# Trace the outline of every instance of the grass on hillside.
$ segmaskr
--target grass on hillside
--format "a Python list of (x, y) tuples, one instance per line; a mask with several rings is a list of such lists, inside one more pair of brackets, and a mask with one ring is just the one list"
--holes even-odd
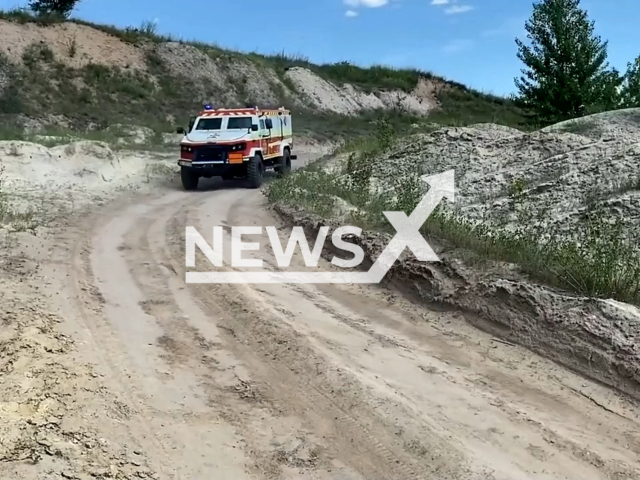
[(177, 145), (166, 143), (162, 137), (161, 132), (154, 132), (139, 139), (134, 139), (128, 132), (122, 131), (127, 127), (123, 125), (121, 129), (110, 128), (103, 130), (70, 130), (58, 127), (46, 126), (36, 133), (27, 133), (21, 126), (11, 123), (2, 124), (0, 120), (0, 141), (21, 141), (35, 143), (49, 148), (81, 141), (100, 142), (108, 144), (114, 150), (142, 151), (157, 152), (175, 152)]
[[(67, 66), (56, 60), (50, 47), (40, 44), (33, 44), (24, 52), (21, 66), (12, 64), (0, 53), (0, 65), (7, 74), (8, 84), (0, 98), (0, 113), (14, 115), (23, 114), (36, 119), (50, 114), (62, 116), (70, 122), (70, 131), (103, 131), (111, 125), (124, 123), (145, 126), (157, 132), (171, 132), (201, 106), (193, 100), (192, 90), (198, 85), (190, 86), (189, 80), (179, 80), (168, 75), (160, 60), (151, 51), (148, 56), (148, 68), (155, 76), (155, 82), (142, 73), (92, 64), (76, 69)], [(407, 132), (416, 125), (432, 121), (450, 125), (462, 125), (470, 123), (502, 121), (512, 125), (518, 123), (517, 113), (505, 107), (480, 101), (469, 92), (451, 90), (442, 94), (442, 109), (425, 119), (399, 110), (382, 112), (372, 111), (356, 116), (325, 113), (299, 108), (294, 111), (295, 135), (310, 137), (321, 141), (351, 138), (372, 134), (374, 121), (382, 117), (391, 121), (399, 132)], [(5, 139), (20, 139), (16, 128), (5, 120), (0, 136)], [(104, 137), (105, 135), (88, 133), (84, 136)]]
[(77, 70), (56, 61), (50, 48), (41, 44), (33, 44), (24, 52), (21, 66), (10, 63), (4, 55), (0, 54), (0, 66), (5, 72), (8, 84), (0, 96), (0, 113), (7, 115), (22, 114), (32, 118), (41, 118), (51, 115), (62, 116), (69, 121), (71, 130), (94, 129), (105, 129), (110, 125), (126, 123), (141, 125), (163, 132), (174, 130), (175, 126), (169, 119), (177, 111), (169, 94), (154, 84), (149, 77), (137, 72), (91, 64)]
[[(146, 21), (138, 27), (119, 28), (114, 26), (94, 23), (75, 18), (65, 18), (57, 15), (37, 16), (28, 10), (16, 8), (16, 9), (0, 11), (0, 19), (22, 23), (36, 23), (42, 25), (51, 25), (68, 21), (91, 27), (117, 37), (126, 42), (137, 45), (149, 42), (155, 43), (172, 42), (179, 42), (188, 44), (204, 50), (208, 53), (231, 54), (246, 56), (253, 60), (280, 71), (293, 67), (302, 67), (311, 69), (322, 75), (335, 81), (355, 84), (365, 89), (382, 88), (401, 89), (410, 92), (416, 85), (420, 76), (433, 77), (432, 74), (414, 69), (398, 69), (382, 66), (375, 66), (371, 68), (363, 68), (347, 62), (340, 62), (335, 64), (315, 65), (304, 55), (289, 54), (282, 52), (269, 55), (255, 52), (244, 52), (234, 51), (212, 44), (191, 40), (187, 40), (173, 36), (158, 33), (156, 23)], [(467, 88), (461, 85), (456, 85), (462, 88)]]
[(489, 101), (487, 97), (470, 90), (456, 89), (450, 89), (442, 92), (437, 96), (440, 103), (440, 109), (433, 112), (429, 115), (429, 120), (435, 123), (452, 126), (464, 126), (477, 123), (494, 123), (524, 130), (532, 130), (532, 126), (527, 124), (521, 110), (508, 100), (496, 97)]
[(593, 138), (601, 138), (603, 135), (603, 128), (593, 121), (586, 119), (577, 119), (568, 122), (563, 125), (560, 131), (564, 133), (571, 133)]
[[(461, 125), (478, 122), (495, 122), (520, 128), (524, 123), (524, 116), (511, 100), (479, 92), (462, 85), (416, 69), (401, 69), (385, 66), (362, 67), (346, 62), (318, 65), (312, 63), (303, 55), (292, 55), (282, 52), (271, 55), (253, 52), (238, 52), (222, 48), (216, 45), (159, 34), (154, 22), (144, 22), (138, 27), (119, 28), (75, 19), (66, 20), (58, 16), (35, 16), (23, 9), (0, 11), (0, 19), (23, 23), (34, 23), (49, 25), (70, 21), (100, 30), (135, 45), (180, 42), (195, 46), (214, 58), (239, 56), (264, 67), (273, 69), (289, 88), (293, 87), (284, 74), (288, 68), (301, 67), (309, 69), (327, 80), (340, 84), (349, 83), (368, 91), (383, 89), (398, 89), (409, 92), (415, 88), (420, 78), (432, 79), (450, 86), (442, 90), (437, 96), (443, 108), (432, 115), (432, 121), (450, 125)], [(167, 77), (165, 68), (159, 63), (159, 59), (150, 53), (148, 60), (151, 72), (160, 78), (160, 91), (155, 93), (147, 78), (104, 67), (90, 66), (81, 73), (82, 80), (87, 83), (86, 88), (64, 95), (64, 102), (56, 106), (56, 113), (65, 115), (63, 104), (69, 105), (66, 110), (75, 109), (78, 116), (88, 115), (87, 109), (106, 108), (116, 115), (120, 113), (112, 103), (119, 102), (123, 104), (133, 100), (133, 105), (144, 106), (149, 114), (143, 125), (151, 126), (149, 122), (165, 124), (164, 119), (173, 114), (188, 116), (196, 108), (192, 98), (187, 95), (189, 84), (179, 85), (182, 80)], [(0, 112), (12, 113), (24, 110), (17, 95), (4, 95), (0, 102)], [(52, 64), (52, 60), (44, 49), (28, 66), (34, 67), (33, 63)], [(95, 102), (93, 89), (104, 88), (107, 94), (107, 101)], [(67, 81), (73, 73), (57, 64), (55, 73)], [(350, 119), (341, 119), (336, 116), (333, 120), (336, 124), (355, 123)], [(367, 122), (366, 118), (358, 128), (366, 128)], [(52, 91), (40, 93), (58, 94), (63, 92)], [(64, 82), (70, 85), (68, 89), (72, 90), (73, 82)], [(307, 112), (302, 112), (301, 117), (308, 117)], [(74, 45), (69, 45), (70, 56)], [(136, 113), (130, 107), (127, 113)], [(153, 98), (155, 104), (149, 101), (149, 97)], [(38, 80), (31, 77), (25, 80)], [(318, 122), (326, 120), (319, 117)]]
[[(534, 225), (532, 219), (522, 218), (516, 231), (491, 230), (482, 224), (477, 225), (439, 208), (429, 218), (422, 229), (424, 235), (448, 246), (471, 254), (471, 258), (481, 262), (488, 260), (515, 264), (532, 279), (590, 297), (608, 298), (640, 304), (640, 256), (636, 247), (627, 241), (620, 222), (612, 224), (604, 213), (592, 212), (587, 221), (578, 227), (574, 240), (552, 239), (541, 243), (542, 234)], [(384, 179), (385, 192), (376, 193), (371, 190), (370, 183), (372, 173), (371, 162), (380, 161), (380, 154), (394, 142), (396, 133), (389, 125), (383, 124), (377, 137), (370, 138), (366, 150), (351, 153), (346, 163), (338, 170), (325, 170), (322, 163), (316, 163), (269, 184), (266, 191), (269, 201), (295, 205), (324, 217), (342, 217), (347, 223), (371, 230), (395, 233), (382, 212), (399, 210), (410, 214), (422, 197), (420, 177), (422, 172), (419, 164), (407, 165), (407, 171)], [(513, 191), (516, 196), (518, 189), (516, 184)], [(519, 202), (527, 202), (526, 198), (519, 198)]]

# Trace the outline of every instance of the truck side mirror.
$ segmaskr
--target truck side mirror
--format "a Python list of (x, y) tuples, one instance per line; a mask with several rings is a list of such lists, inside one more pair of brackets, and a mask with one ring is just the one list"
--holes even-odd
[(251, 129), (251, 131), (255, 132), (259, 130), (259, 126), (256, 124), (252, 124)]
[(269, 129), (269, 130), (273, 128), (273, 123), (271, 119), (269, 118), (267, 118), (265, 124), (266, 128)]
[(177, 134), (187, 135), (186, 134), (186, 133), (183, 127), (178, 127), (177, 130)]

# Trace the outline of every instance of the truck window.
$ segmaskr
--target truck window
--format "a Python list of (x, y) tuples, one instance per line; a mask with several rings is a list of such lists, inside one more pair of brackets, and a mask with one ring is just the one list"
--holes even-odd
[(252, 117), (229, 117), (227, 127), (228, 130), (241, 129), (245, 130), (251, 128), (252, 122)]
[(265, 123), (264, 119), (260, 119), (260, 128), (261, 130), (265, 130)]
[(197, 123), (195, 130), (201, 131), (216, 130), (220, 130), (222, 123), (222, 118), (201, 118)]

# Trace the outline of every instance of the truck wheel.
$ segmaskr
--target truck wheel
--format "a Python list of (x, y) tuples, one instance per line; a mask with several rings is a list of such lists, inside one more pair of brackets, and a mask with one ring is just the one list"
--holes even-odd
[(197, 189), (199, 181), (199, 176), (197, 172), (193, 172), (190, 167), (181, 167), (181, 180), (184, 190), (193, 190)]
[(262, 159), (260, 155), (254, 155), (249, 161), (247, 167), (247, 178), (250, 188), (258, 188), (261, 186), (262, 182), (264, 168), (263, 167)]
[(291, 155), (289, 150), (285, 148), (281, 161), (280, 165), (276, 166), (275, 170), (278, 176), (283, 176), (288, 174), (291, 170)]

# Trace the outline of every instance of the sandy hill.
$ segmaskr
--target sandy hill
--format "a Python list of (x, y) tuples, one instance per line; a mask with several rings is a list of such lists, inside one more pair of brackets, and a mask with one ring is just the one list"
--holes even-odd
[[(467, 222), (495, 232), (502, 231), (536, 237), (540, 241), (555, 238), (574, 240), (584, 234), (584, 228), (593, 228), (592, 219), (602, 220), (611, 228), (616, 228), (636, 246), (640, 229), (640, 109), (633, 108), (601, 113), (553, 125), (538, 131), (528, 132), (490, 123), (474, 124), (464, 127), (438, 127), (432, 131), (402, 137), (384, 152), (372, 152), (360, 170), (349, 165), (351, 157), (347, 154), (340, 155), (327, 165), (339, 172), (355, 172), (340, 176), (340, 182), (348, 182), (351, 177), (368, 179), (373, 197), (380, 201), (405, 195), (408, 184), (420, 191), (428, 187), (417, 179), (422, 174), (432, 175), (453, 169), (455, 173), (456, 195), (455, 206), (444, 209)], [(341, 213), (346, 214), (361, 205), (349, 206), (349, 197)]]
[(17, 115), (33, 127), (48, 124), (64, 127), (104, 127), (116, 123), (128, 123), (166, 130), (182, 122), (205, 102), (228, 106), (260, 105), (265, 106), (287, 106), (297, 111), (299, 127), (321, 134), (324, 126), (327, 135), (341, 131), (354, 124), (353, 117), (367, 117), (373, 112), (386, 111), (407, 116), (452, 115), (451, 121), (465, 121), (464, 115), (481, 122), (504, 117), (506, 123), (517, 123), (520, 118), (516, 109), (503, 99), (482, 94), (423, 72), (378, 67), (363, 69), (347, 63), (315, 65), (301, 58), (278, 55), (269, 56), (234, 52), (208, 45), (175, 41), (140, 29), (119, 30), (111, 27), (75, 22), (40, 24), (22, 13), (4, 13), (4, 20), (0, 20), (0, 114)]
[(412, 211), (428, 186), (419, 179), (423, 174), (432, 175), (453, 169), (455, 173), (455, 204), (444, 202), (439, 215), (432, 216), (426, 228), (428, 233), (454, 246), (473, 251), (482, 257), (519, 265), (522, 271), (536, 279), (587, 295), (640, 303), (640, 252), (638, 245), (640, 226), (640, 173), (638, 168), (640, 155), (640, 109), (628, 109), (602, 113), (551, 126), (536, 132), (524, 132), (508, 127), (487, 123), (458, 127), (435, 127), (431, 132), (411, 134), (392, 141), (384, 148), (374, 147), (363, 154), (344, 153), (273, 188), (272, 199), (302, 205), (324, 217), (359, 223), (368, 228), (390, 228), (382, 212), (392, 210)]
[(420, 164), (423, 173), (432, 174), (455, 168), (457, 193), (456, 206), (458, 213), (474, 222), (497, 228), (506, 228), (512, 231), (526, 227), (548, 235), (570, 237), (576, 234), (578, 225), (586, 220), (590, 213), (599, 212), (609, 221), (617, 219), (623, 222), (626, 232), (635, 238), (640, 230), (640, 180), (638, 166), (640, 151), (640, 109), (628, 109), (598, 114), (550, 126), (540, 131), (528, 133), (489, 124), (440, 129), (432, 133), (416, 135), (402, 142), (387, 159), (376, 162), (381, 177), (403, 164)]

